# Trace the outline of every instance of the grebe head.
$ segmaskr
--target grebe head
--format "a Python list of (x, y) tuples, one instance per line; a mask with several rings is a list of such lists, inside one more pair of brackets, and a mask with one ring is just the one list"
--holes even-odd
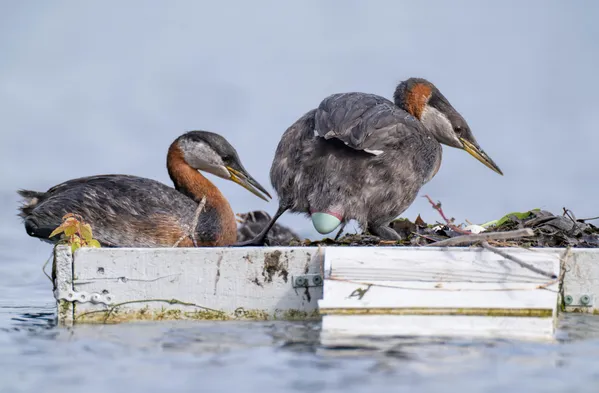
[(425, 127), (431, 132), (440, 143), (456, 148), (463, 149), (489, 168), (503, 176), (503, 174), (499, 167), (494, 162), (482, 149), (476, 140), (463, 116), (458, 112), (432, 83), (423, 78), (411, 78), (402, 82), (397, 86), (394, 96), (395, 104), (402, 108), (420, 120)]
[(208, 172), (225, 179), (230, 180), (245, 188), (263, 200), (268, 201), (265, 195), (269, 198), (272, 198), (268, 192), (249, 174), (242, 164), (235, 149), (221, 136), (215, 133), (204, 131), (191, 131), (184, 134), (177, 139), (177, 144), (182, 153), (184, 158), (188, 165), (195, 169)]

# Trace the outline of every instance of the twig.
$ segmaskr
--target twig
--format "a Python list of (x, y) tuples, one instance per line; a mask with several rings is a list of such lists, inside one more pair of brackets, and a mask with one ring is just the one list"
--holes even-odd
[(50, 261), (53, 257), (53, 253), (51, 253), (51, 254), (46, 261), (42, 267), (42, 270), (43, 272), (50, 281), (50, 282), (54, 283), (52, 277), (46, 272), (46, 268)]
[(576, 218), (573, 212), (565, 207), (563, 207), (563, 215), (568, 217), (569, 218), (575, 223), (576, 223)]
[(494, 232), (475, 234), (463, 235), (429, 244), (425, 246), (434, 246), (436, 247), (461, 245), (470, 244), (482, 241), (493, 240), (503, 240), (523, 237), (534, 236), (534, 231), (529, 228), (519, 229), (519, 230), (499, 232)]
[(433, 206), (434, 209), (438, 211), (441, 216), (446, 223), (449, 228), (457, 232), (464, 234), (469, 234), (472, 232), (464, 230), (454, 225), (445, 215), (441, 207), (441, 203), (440, 202), (436, 204), (433, 201), (428, 195), (423, 196), (428, 199), (429, 203)]
[(556, 279), (557, 277), (555, 274), (545, 271), (523, 261), (518, 258), (503, 251), (499, 249), (493, 247), (489, 245), (488, 241), (484, 241), (481, 243), (482, 247), (499, 255), (516, 263), (522, 267), (552, 279)]
[(490, 240), (489, 239), (489, 244), (493, 245), (494, 246), (507, 247), (511, 247), (515, 246), (514, 244), (506, 241)]
[(110, 309), (96, 310), (91, 311), (80, 314), (75, 319), (81, 318), (87, 315), (105, 312), (107, 313), (102, 323), (106, 323), (114, 310), (124, 305), (138, 303), (160, 302), (167, 303), (171, 305), (178, 305), (189, 306), (199, 308), (204, 310), (221, 314), (226, 315), (224, 311), (213, 309), (199, 305), (194, 303), (184, 302), (177, 299), (146, 299), (142, 300), (136, 300), (128, 301), (120, 303), (113, 305)]
[(436, 241), (435, 239), (425, 235), (417, 233), (418, 232), (411, 232), (411, 234), (416, 236), (421, 237), (427, 240), (434, 242)]
[(195, 212), (194, 218), (192, 222), (191, 228), (189, 228), (189, 233), (181, 236), (172, 247), (177, 247), (183, 239), (184, 240), (188, 235), (191, 239), (194, 247), (198, 247), (195, 237), (195, 231), (198, 224), (199, 218), (201, 213), (204, 208), (206, 201), (206, 196), (204, 195)]
[(595, 217), (587, 218), (579, 219), (579, 221), (588, 221), (595, 220), (599, 219), (599, 216)]

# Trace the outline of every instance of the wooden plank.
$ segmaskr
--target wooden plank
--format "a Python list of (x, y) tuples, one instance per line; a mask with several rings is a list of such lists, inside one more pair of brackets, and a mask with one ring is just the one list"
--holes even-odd
[[(538, 290), (538, 284), (531, 284), (528, 288), (519, 290), (507, 289), (503, 283), (494, 284), (486, 284), (486, 288), (476, 289), (469, 283), (464, 283), (464, 290), (460, 289), (458, 283), (454, 283), (453, 288), (447, 289), (441, 285), (437, 288), (425, 289), (419, 288), (418, 283), (408, 282), (402, 283), (406, 286), (397, 287), (397, 282), (379, 282), (375, 281), (365, 284), (357, 284), (350, 282), (325, 279), (324, 290), (324, 299), (319, 302), (320, 312), (326, 314), (328, 308), (424, 308), (452, 308), (511, 309), (546, 309), (551, 310), (556, 309), (558, 285), (557, 279), (543, 290)], [(388, 286), (381, 285), (392, 284)]]
[[(293, 319), (318, 318), (318, 299), (325, 319), (341, 312), (370, 317), (387, 313), (396, 318), (410, 316), (441, 317), (443, 313), (456, 315), (456, 309), (468, 315), (526, 315), (527, 310), (549, 310), (554, 318), (557, 313), (555, 297), (558, 283), (528, 270), (489, 251), (475, 248), (347, 247), (310, 247), (167, 249), (80, 249), (72, 256), (67, 246), (55, 248), (54, 281), (61, 323), (71, 324), (75, 313), (78, 322), (102, 322), (109, 313), (107, 322), (140, 319), (191, 318), (250, 318), (254, 319), (277, 318)], [(560, 258), (564, 260), (566, 271), (564, 281), (566, 295), (573, 294), (575, 303), (565, 309), (572, 312), (598, 312), (599, 276), (599, 249), (571, 249), (567, 255), (565, 249), (502, 249), (538, 267), (558, 274)], [(294, 277), (306, 273), (325, 273), (324, 300), (322, 287), (292, 288)], [(75, 299), (82, 294), (112, 300), (110, 305)], [(576, 303), (583, 294), (591, 296), (591, 305), (583, 307)], [(122, 305), (112, 312), (112, 306), (126, 302), (135, 302)], [(173, 298), (187, 304), (169, 303)]]
[[(571, 301), (570, 303), (566, 302), (565, 312), (569, 312), (590, 313), (599, 314), (599, 249), (571, 249), (564, 262), (565, 272), (563, 286), (564, 298)], [(586, 295), (588, 302), (584, 301)]]
[(73, 291), (73, 260), (70, 247), (66, 246), (54, 247), (54, 260), (52, 272), (54, 287), (54, 295), (57, 302), (57, 317), (60, 323), (64, 325), (69, 326), (73, 324), (74, 316), (74, 308), (73, 303), (66, 298), (66, 294)]
[[(318, 303), (323, 319), (322, 331), (329, 337), (333, 334), (350, 334), (439, 336), (448, 335), (497, 336), (501, 333), (515, 336), (544, 338), (553, 334), (558, 310), (559, 281), (527, 269), (488, 250), (467, 248), (343, 248), (327, 249), (325, 255), (325, 273), (324, 298)], [(548, 250), (502, 249), (511, 255), (539, 269), (559, 277), (561, 253), (565, 250)], [(507, 333), (502, 333), (503, 329), (512, 329)]]
[[(419, 281), (499, 283), (545, 283), (547, 278), (522, 267), (490, 251), (480, 248), (449, 248), (387, 247), (383, 248), (365, 247), (332, 247), (327, 249), (325, 261), (325, 276), (344, 279), (359, 279), (363, 281)], [(560, 253), (565, 250), (545, 249), (528, 250), (517, 248), (503, 249), (526, 262), (545, 270), (559, 273)]]
[[(192, 249), (148, 248), (78, 249), (74, 257), (74, 290), (79, 293), (98, 294), (111, 297), (112, 305), (76, 302), (75, 309), (75, 322), (107, 322), (143, 319), (300, 319), (319, 318), (317, 310), (317, 300), (322, 297), (322, 287), (294, 288), (292, 284), (295, 276), (306, 274), (322, 274), (322, 260), (315, 249), (301, 248), (202, 248)], [(121, 305), (115, 310), (114, 305)]]
[(472, 316), (428, 316), (410, 315), (406, 316), (394, 315), (353, 315), (349, 316), (331, 315), (323, 318), (322, 324), (321, 343), (325, 345), (345, 345), (356, 337), (398, 336), (411, 337), (451, 337), (494, 338), (511, 338), (541, 340), (554, 340), (555, 323), (551, 319), (545, 318), (523, 317), (494, 317)]

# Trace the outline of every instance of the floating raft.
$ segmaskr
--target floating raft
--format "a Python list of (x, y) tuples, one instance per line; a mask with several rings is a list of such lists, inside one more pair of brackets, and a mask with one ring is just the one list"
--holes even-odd
[(580, 312), (599, 313), (595, 299), (599, 289), (599, 249), (500, 248), (503, 252), (558, 278), (550, 278), (483, 248), (385, 247), (273, 247), (225, 248), (80, 248), (73, 255), (68, 246), (57, 246), (54, 252), (53, 276), (60, 324), (69, 325), (80, 323), (114, 323), (139, 320), (197, 319), (226, 320), (299, 320), (322, 319), (322, 340), (333, 343), (344, 337), (369, 336), (442, 336), (517, 337), (536, 339), (554, 338), (557, 315), (562, 312)]

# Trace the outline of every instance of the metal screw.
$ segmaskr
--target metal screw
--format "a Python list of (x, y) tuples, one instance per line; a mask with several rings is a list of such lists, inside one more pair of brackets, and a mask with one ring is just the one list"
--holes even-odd
[(91, 296), (91, 301), (95, 303), (99, 303), (101, 301), (101, 297), (100, 295), (96, 293)]
[(306, 278), (302, 277), (297, 277), (295, 280), (296, 287), (297, 286), (305, 286), (307, 285), (307, 281)]
[(590, 304), (590, 300), (591, 302), (590, 296), (586, 295), (582, 295), (580, 299), (580, 303), (583, 305), (587, 305)]
[(317, 286), (318, 286), (322, 285), (323, 281), (321, 276), (317, 275), (313, 277), (313, 284)]
[(566, 305), (571, 305), (573, 301), (573, 297), (571, 295), (567, 295), (564, 297), (564, 301)]

